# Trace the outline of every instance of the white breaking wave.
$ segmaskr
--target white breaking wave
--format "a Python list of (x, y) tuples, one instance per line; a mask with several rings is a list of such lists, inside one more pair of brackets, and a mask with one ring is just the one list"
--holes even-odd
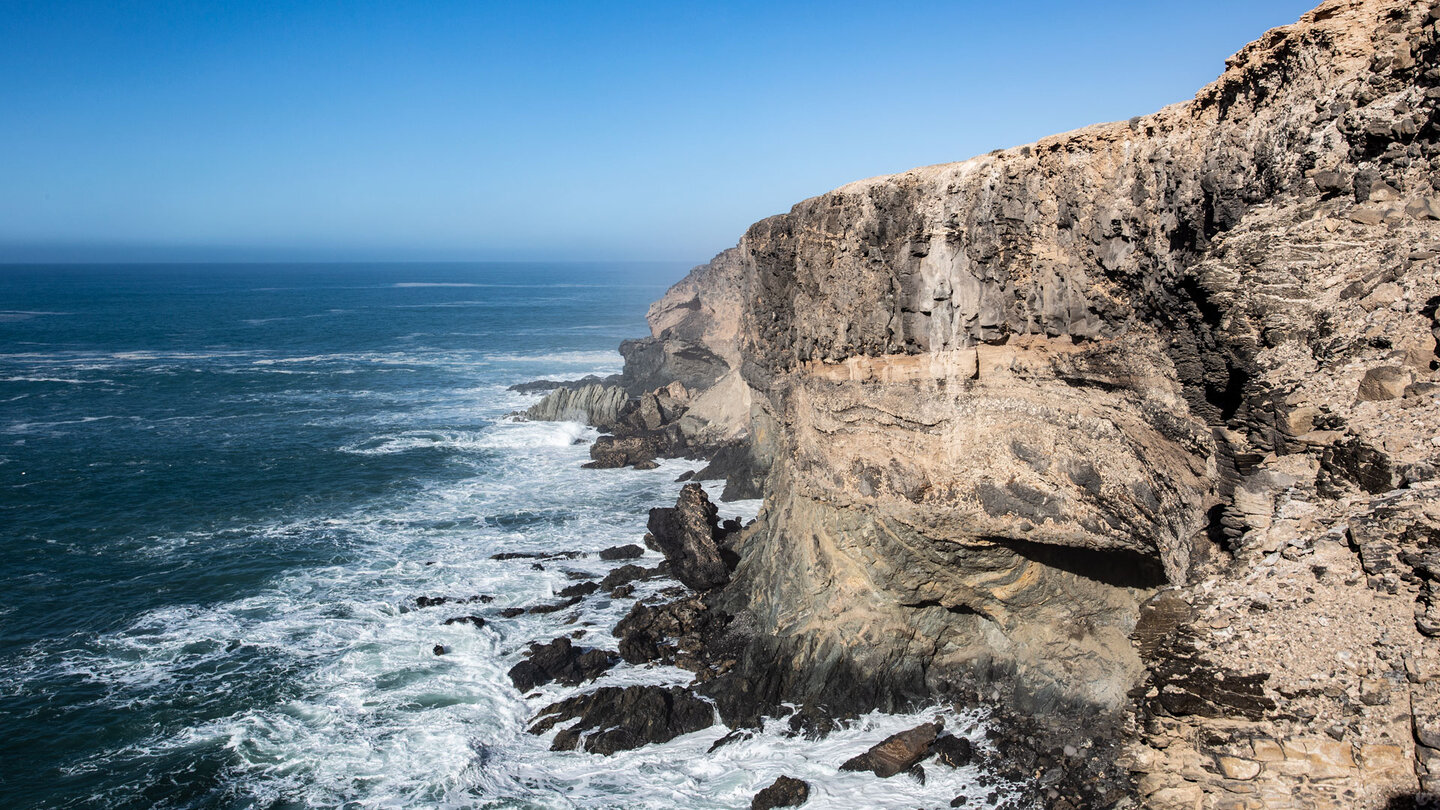
[[(160, 708), (177, 704), (228, 707), (176, 734), (172, 729), (74, 765), (77, 771), (105, 769), (112, 762), (142, 763), (220, 749), (229, 763), (220, 777), (239, 804), (372, 808), (746, 808), (753, 794), (783, 773), (812, 783), (811, 806), (831, 809), (943, 807), (958, 794), (984, 804), (976, 768), (927, 767), (928, 782), (839, 772), (836, 766), (885, 736), (929, 719), (935, 712), (872, 714), (818, 742), (784, 735), (784, 723), (771, 723), (756, 736), (706, 753), (729, 730), (721, 725), (611, 757), (548, 750), (554, 733), (536, 737), (525, 730), (536, 712), (551, 701), (594, 687), (542, 686), (532, 698), (516, 692), (506, 674), (532, 642), (578, 633), (577, 644), (615, 650), (611, 629), (634, 603), (597, 594), (564, 611), (500, 618), (499, 609), (548, 603), (577, 576), (598, 577), (626, 562), (600, 561), (594, 551), (643, 540), (647, 508), (674, 504), (677, 476), (699, 465), (671, 459), (650, 470), (582, 470), (595, 430), (576, 423), (501, 421), (473, 430), (406, 429), (382, 433), (344, 451), (367, 456), (438, 448), (502, 459), (478, 465), (469, 477), (357, 507), (352, 512), (227, 531), (227, 535), (156, 538), (113, 553), (165, 556), (197, 544), (262, 540), (272, 545), (332, 539), (340, 561), (282, 573), (253, 594), (216, 604), (170, 606), (144, 614), (124, 627), (60, 651), (42, 648), (0, 671), (0, 695), (64, 675), (102, 687), (101, 706)], [(621, 663), (594, 685), (686, 684), (694, 675), (672, 667), (639, 667)], [(943, 711), (947, 727), (983, 744), (983, 714)], [(482, 386), (478, 412), (498, 412), (513, 395)], [(494, 600), (417, 609), (419, 595), (463, 599), (486, 594)], [(761, 502), (719, 503), (722, 517), (754, 518)], [(582, 553), (575, 559), (491, 559), (498, 552)], [(636, 597), (653, 596), (674, 581), (638, 581)], [(486, 618), (485, 628), (443, 620), (468, 613)], [(236, 710), (228, 693), (239, 687), (257, 696)], [(662, 558), (649, 550), (639, 562), (650, 567)], [(573, 353), (587, 362), (610, 353)], [(703, 484), (716, 499), (721, 482)]]

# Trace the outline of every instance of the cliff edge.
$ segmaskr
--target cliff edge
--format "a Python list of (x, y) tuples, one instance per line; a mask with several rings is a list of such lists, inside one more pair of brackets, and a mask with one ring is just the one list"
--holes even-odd
[(1121, 741), (1141, 799), (1148, 807), (1380, 807), (1440, 789), (1440, 607), (1433, 601), (1440, 530), (1440, 399), (1435, 316), (1440, 299), (1440, 6), (1395, 0), (1332, 0), (1231, 56), (1224, 74), (1187, 103), (979, 157), (849, 184), (753, 225), (737, 245), (691, 273), (650, 309), (651, 337), (626, 343), (623, 383), (634, 394), (680, 383), (687, 398), (684, 433), (696, 445), (739, 447), (763, 484), (764, 510), (733, 544), (740, 561), (729, 583), (708, 597), (746, 636), (716, 695), (726, 719), (741, 722), (786, 700), (846, 712), (944, 698), (989, 700), (1035, 718), (1084, 718)]

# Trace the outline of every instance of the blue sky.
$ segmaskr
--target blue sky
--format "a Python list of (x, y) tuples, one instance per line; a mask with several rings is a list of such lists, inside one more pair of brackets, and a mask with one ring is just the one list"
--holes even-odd
[(1270, 27), (1295, 21), (1312, 0), (1206, 0), (1202, 2), (632, 2), (264, 2), (88, 2), (0, 0), (0, 262), (163, 260), (650, 260), (700, 262), (734, 243), (748, 224), (850, 180), (966, 157), (1101, 121), (1123, 119), (1187, 98), (1221, 71), (1226, 57)]

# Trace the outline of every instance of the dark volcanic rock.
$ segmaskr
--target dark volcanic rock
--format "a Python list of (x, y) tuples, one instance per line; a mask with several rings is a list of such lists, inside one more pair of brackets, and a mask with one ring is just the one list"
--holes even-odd
[(618, 374), (603, 378), (597, 375), (588, 375), (582, 379), (570, 381), (538, 380), (508, 386), (507, 390), (524, 394), (543, 393), (562, 388), (576, 390), (592, 385), (611, 385), (618, 384), (619, 380)]
[(728, 501), (759, 498), (763, 496), (763, 484), (769, 465), (755, 456), (752, 443), (744, 441), (724, 445), (716, 449), (708, 465), (693, 475), (694, 480), (711, 480), (724, 479), (726, 484), (721, 497)]
[(973, 746), (968, 739), (947, 734), (940, 737), (932, 744), (930, 751), (939, 762), (953, 768), (963, 767), (969, 764), (973, 757)]
[(703, 590), (723, 585), (729, 580), (729, 569), (722, 557), (718, 541), (722, 538), (717, 517), (718, 511), (698, 484), (687, 484), (682, 490), (675, 507), (650, 509), (648, 527), (656, 545), (665, 556), (675, 577), (691, 588)]
[(751, 810), (772, 810), (773, 808), (802, 806), (809, 799), (810, 787), (805, 781), (782, 775), (769, 786), (762, 790), (752, 799)]
[(724, 631), (728, 621), (727, 617), (709, 608), (696, 596), (657, 605), (637, 603), (613, 630), (619, 641), (619, 653), (629, 663), (642, 663), (656, 660), (673, 663), (705, 657), (715, 637)]
[(840, 769), (848, 771), (870, 771), (882, 778), (888, 778), (904, 771), (919, 763), (928, 754), (930, 746), (935, 740), (943, 726), (938, 722), (932, 722), (892, 735), (863, 753), (841, 764)]
[(469, 623), (474, 625), (477, 629), (485, 626), (486, 622), (482, 617), (473, 615), (467, 615), (448, 618), (442, 623), (446, 626), (461, 623)]
[(602, 560), (620, 560), (637, 558), (643, 555), (644, 549), (638, 545), (632, 544), (617, 546), (600, 551), (598, 556)]
[(516, 688), (523, 692), (552, 681), (568, 685), (577, 685), (587, 680), (592, 680), (610, 667), (614, 662), (609, 654), (600, 650), (583, 650), (572, 645), (570, 639), (561, 636), (548, 644), (532, 644), (526, 659), (516, 664), (508, 673)]
[(526, 608), (516, 607), (508, 607), (500, 610), (499, 615), (504, 618), (513, 618), (523, 614), (526, 612)]
[(582, 598), (578, 596), (574, 596), (557, 603), (537, 605), (528, 609), (527, 612), (533, 614), (544, 614), (556, 612), (578, 604)]
[(652, 576), (657, 572), (633, 564), (627, 564), (613, 570), (599, 583), (602, 589), (612, 589), (631, 582)]
[(493, 601), (493, 597), (485, 596), (474, 596), (464, 599), (456, 597), (437, 597), (421, 596), (415, 598), (415, 606), (421, 609), (451, 604), (469, 604), (479, 602), (487, 603)]
[(575, 750), (583, 738), (583, 750), (607, 755), (656, 742), (664, 742), (681, 735), (706, 728), (714, 723), (714, 711), (708, 703), (680, 687), (632, 686), (628, 687), (605, 687), (552, 704), (540, 713), (530, 732), (538, 735), (561, 723), (574, 719), (578, 722), (557, 734), (551, 750)]
[(558, 595), (564, 598), (568, 598), (588, 595), (597, 591), (600, 587), (599, 583), (591, 581), (589, 582), (581, 582), (567, 587), (559, 591)]

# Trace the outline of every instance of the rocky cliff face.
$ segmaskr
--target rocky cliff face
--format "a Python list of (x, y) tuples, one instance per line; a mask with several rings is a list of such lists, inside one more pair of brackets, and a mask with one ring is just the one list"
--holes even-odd
[(1402, 0), (1333, 0), (1233, 55), (1224, 74), (1187, 104), (968, 160), (850, 184), (752, 226), (737, 246), (694, 272), (651, 308), (652, 337), (627, 344), (624, 384), (636, 393), (680, 381), (691, 397), (689, 434), (746, 442), (749, 455), (768, 468), (761, 519), (738, 540), (739, 568), (714, 601), (751, 634), (735, 670), (754, 706), (791, 700), (851, 709), (945, 696), (980, 696), (1040, 717), (1089, 717), (1131, 736), (1129, 762), (1146, 803), (1157, 807), (1381, 806), (1393, 796), (1440, 788), (1440, 738), (1425, 725), (1440, 608), (1432, 606), (1435, 475), (1440, 454), (1440, 378), (1435, 374), (1440, 257), (1440, 9)]

